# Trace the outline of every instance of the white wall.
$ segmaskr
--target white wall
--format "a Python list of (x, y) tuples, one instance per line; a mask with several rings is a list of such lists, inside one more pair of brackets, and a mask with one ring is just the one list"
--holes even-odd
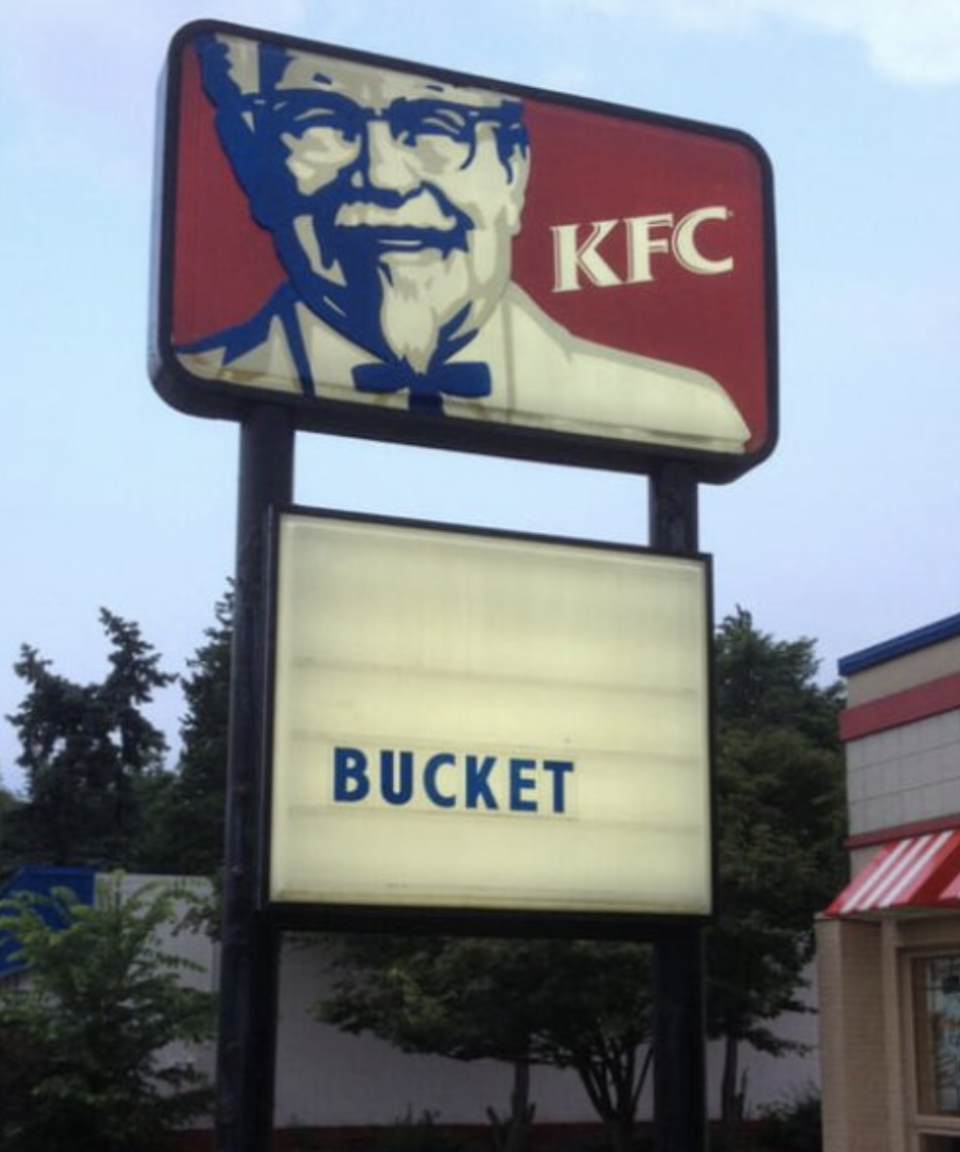
[[(352, 1037), (311, 1019), (308, 1008), (318, 998), (326, 977), (322, 955), (314, 949), (286, 948), (281, 977), (276, 1106), (277, 1124), (338, 1125), (389, 1124), (405, 1116), (433, 1112), (446, 1123), (486, 1123), (486, 1107), (492, 1105), (502, 1114), (509, 1104), (510, 1069), (490, 1061), (467, 1063), (452, 1060), (404, 1054), (371, 1036)], [(808, 1052), (773, 1058), (743, 1046), (740, 1054), (741, 1070), (746, 1073), (748, 1110), (784, 1101), (811, 1084), (818, 1084), (817, 1016), (811, 1013), (786, 1015), (777, 1023), (777, 1034), (808, 1046)], [(590, 1122), (596, 1118), (578, 1078), (572, 1073), (536, 1067), (532, 1072), (531, 1094), (538, 1121), (551, 1123)], [(710, 1114), (718, 1115), (723, 1053), (721, 1044), (710, 1044), (708, 1056)], [(652, 1077), (641, 1102), (640, 1115), (652, 1115)], [(815, 1003), (816, 988), (808, 991), (809, 1002)], [(807, 978), (816, 980), (812, 968)]]
[[(486, 1124), (488, 1106), (503, 1115), (509, 1107), (511, 1068), (491, 1061), (463, 1062), (440, 1058), (404, 1054), (372, 1036), (351, 1036), (315, 1021), (310, 1012), (328, 978), (322, 952), (290, 940), (283, 949), (279, 1001), (275, 1120), (277, 1126), (348, 1126), (389, 1125), (410, 1116), (416, 1119), (428, 1112), (444, 1123)], [(807, 1014), (782, 1017), (776, 1032), (810, 1046), (810, 1052), (776, 1059), (742, 1048), (741, 1069), (746, 1072), (748, 1110), (783, 1101), (818, 1080), (817, 1016)], [(534, 1067), (530, 1082), (537, 1121), (548, 1123), (593, 1122), (596, 1118), (576, 1074)], [(218, 950), (204, 934), (166, 932), (163, 937), (170, 950), (199, 964), (199, 971), (188, 976), (192, 985), (214, 989), (217, 981)], [(708, 1052), (710, 1114), (718, 1114), (723, 1047), (713, 1043)], [(215, 1063), (212, 1044), (192, 1054), (197, 1066), (212, 1075)], [(652, 1077), (641, 1102), (640, 1115), (648, 1118), (652, 1112)], [(125, 890), (133, 892), (145, 882), (145, 877), (125, 877)], [(816, 988), (810, 988), (808, 1002), (816, 1003)]]

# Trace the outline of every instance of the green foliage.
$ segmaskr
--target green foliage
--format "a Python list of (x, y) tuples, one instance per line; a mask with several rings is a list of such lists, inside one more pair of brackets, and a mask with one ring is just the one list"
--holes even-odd
[(1, 903), (3, 930), (17, 941), (25, 973), (0, 985), (0, 1033), (5, 1055), (0, 1064), (8, 1065), (15, 1054), (25, 1062), (30, 1074), (17, 1080), (8, 1067), (4, 1105), (0, 1115), (0, 1145), (10, 1152), (72, 1152), (80, 1147), (105, 1152), (146, 1152), (161, 1147), (165, 1132), (207, 1107), (210, 1095), (201, 1077), (190, 1064), (176, 1058), (172, 1045), (201, 1042), (213, 1033), (213, 995), (185, 985), (182, 978), (195, 966), (163, 949), (158, 934), (178, 921), (178, 905), (192, 898), (189, 889), (149, 886), (124, 897), (119, 874), (101, 881), (95, 907), (82, 906), (67, 889), (54, 897), (66, 927), (51, 928), (42, 914), (47, 899), (26, 893)]
[(139, 627), (103, 610), (100, 618), (110, 644), (109, 672), (101, 683), (78, 684), (58, 674), (36, 650), (24, 645), (15, 668), (28, 690), (12, 721), (21, 742), (18, 764), (26, 771), (27, 795), (23, 803), (0, 790), (0, 872), (9, 873), (22, 864), (83, 865), (168, 874), (214, 875), (222, 867), (233, 607), (231, 590), (215, 607), (215, 619), (181, 681), (187, 709), (181, 727), (182, 750), (175, 773), (165, 769), (166, 739), (144, 714), (144, 706), (178, 678), (159, 669), (159, 657), (141, 637)]
[(0, 1022), (0, 1140), (22, 1129), (22, 1125), (29, 1122), (33, 1112), (32, 1091), (44, 1073), (42, 1054), (36, 1042), (21, 1029)]
[(187, 711), (180, 728), (182, 748), (177, 771), (150, 805), (152, 819), (149, 834), (149, 854), (153, 871), (210, 876), (218, 873), (223, 863), (231, 652), (233, 628), (233, 595), (231, 589), (215, 607), (215, 624), (205, 630), (205, 640), (188, 663), (189, 673), (181, 680)]
[(499, 941), (476, 939), (377, 937), (345, 937), (335, 943), (334, 962), (337, 975), (332, 996), (318, 1006), (319, 1017), (350, 1032), (372, 1031), (407, 1052), (427, 1052), (464, 1060), (496, 1058), (510, 1061), (529, 1058), (536, 1016), (541, 1010), (541, 966), (531, 964), (531, 946), (522, 942), (505, 946)]
[[(576, 1070), (595, 1109), (618, 1141), (629, 1133), (649, 1066), (637, 1054), (650, 1032), (649, 951), (639, 945), (549, 941), (431, 938), (347, 937), (330, 942), (336, 975), (330, 995), (317, 1006), (319, 1018), (351, 1032), (370, 1031), (405, 1051), (437, 1054), (461, 1060), (488, 1058), (510, 1062), (520, 1071), (535, 1063)], [(528, 1101), (516, 1083), (510, 1113), (515, 1138), (530, 1114)]]
[(0, 884), (20, 865), (13, 837), (13, 828), (18, 819), (18, 814), (22, 807), (22, 802), (11, 792), (0, 784)]
[(838, 735), (838, 715), (843, 702), (839, 685), (821, 686), (815, 680), (818, 667), (812, 640), (781, 642), (755, 628), (750, 613), (740, 610), (723, 621), (716, 637), (719, 775), (719, 918), (708, 938), (708, 1025), (712, 1035), (726, 1038), (726, 1062), (722, 1095), (725, 1119), (732, 1124), (738, 1107), (737, 1049), (741, 1041), (775, 1055), (789, 1047), (769, 1026), (782, 1012), (802, 1010), (803, 970), (813, 955), (813, 916), (826, 905), (843, 879), (843, 761)]
[(14, 671), (27, 684), (27, 693), (16, 713), (9, 717), (18, 734), (22, 752), (17, 761), (27, 776), (27, 801), (5, 820), (10, 848), (21, 860), (56, 865), (135, 865), (143, 827), (143, 793), (148, 781), (161, 773), (165, 742), (163, 735), (142, 713), (155, 691), (169, 685), (175, 678), (159, 670), (159, 658), (134, 625), (103, 609), (99, 619), (110, 644), (109, 670), (102, 683), (78, 684), (54, 672), (34, 648), (24, 645)]

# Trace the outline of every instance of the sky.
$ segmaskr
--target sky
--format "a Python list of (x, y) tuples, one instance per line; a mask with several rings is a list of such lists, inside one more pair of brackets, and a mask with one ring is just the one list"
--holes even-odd
[[(5, 402), (0, 428), (0, 717), (15, 712), (24, 691), (12, 668), (23, 642), (36, 647), (63, 675), (86, 682), (106, 670), (100, 606), (136, 622), (176, 673), (202, 641), (233, 567), (238, 438), (234, 424), (180, 415), (155, 394), (146, 367), (157, 82), (170, 38), (183, 23), (206, 16), (440, 67), (736, 128), (756, 138), (772, 159), (775, 182), (780, 325), (780, 444), (768, 462), (732, 484), (701, 489), (701, 547), (714, 556), (716, 619), (743, 605), (760, 628), (782, 639), (815, 638), (824, 681), (837, 676), (837, 658), (960, 611), (960, 470), (955, 461), (960, 423), (960, 3), (937, 0), (490, 0), (481, 8), (451, 0), (211, 0), (200, 8), (179, 0), (35, 0), (0, 7), (0, 336)], [(297, 444), (296, 500), (305, 504), (618, 542), (645, 543), (647, 496), (644, 477), (498, 460), (301, 434)], [(14, 729), (0, 720), (0, 784), (22, 788)], [(152, 713), (174, 742), (183, 701), (171, 691)]]

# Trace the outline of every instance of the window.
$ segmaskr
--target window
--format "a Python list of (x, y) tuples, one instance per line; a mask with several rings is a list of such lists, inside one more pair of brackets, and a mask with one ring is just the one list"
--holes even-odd
[[(911, 968), (914, 1016), (914, 1035), (919, 1111), (925, 1115), (960, 1116), (960, 954), (914, 958)], [(930, 1147), (933, 1152), (951, 1152), (955, 1149), (960, 1152), (960, 1143), (954, 1137), (945, 1137)]]

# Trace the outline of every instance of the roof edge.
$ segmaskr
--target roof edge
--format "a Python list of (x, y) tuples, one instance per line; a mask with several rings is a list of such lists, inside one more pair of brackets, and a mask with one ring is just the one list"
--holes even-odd
[(840, 658), (838, 665), (839, 674), (845, 677), (944, 641), (960, 636), (960, 614), (956, 614)]

